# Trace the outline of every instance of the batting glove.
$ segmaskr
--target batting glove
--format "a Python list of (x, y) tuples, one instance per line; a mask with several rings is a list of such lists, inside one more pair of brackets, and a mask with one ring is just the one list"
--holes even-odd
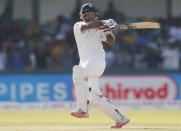
[(105, 20), (104, 22), (104, 26), (108, 26), (110, 28), (116, 28), (117, 24), (118, 25), (116, 21), (112, 19), (108, 19), (110, 20)]

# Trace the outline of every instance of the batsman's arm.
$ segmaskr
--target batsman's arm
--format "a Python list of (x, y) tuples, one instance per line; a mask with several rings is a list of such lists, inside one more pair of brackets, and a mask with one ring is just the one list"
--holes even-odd
[(113, 45), (115, 42), (115, 37), (112, 31), (110, 30), (105, 30), (99, 33), (101, 33), (101, 39), (102, 41), (111, 45)]
[(94, 29), (104, 25), (105, 24), (101, 21), (93, 21), (95, 22), (90, 22), (84, 25), (82, 25), (81, 30), (82, 32), (89, 29)]

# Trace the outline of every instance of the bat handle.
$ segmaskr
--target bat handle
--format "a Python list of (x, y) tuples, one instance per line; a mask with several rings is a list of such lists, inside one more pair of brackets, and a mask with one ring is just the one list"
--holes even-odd
[(123, 24), (121, 25), (117, 25), (116, 27), (112, 28), (107, 27), (103, 26), (102, 26), (98, 29), (102, 30), (109, 29), (114, 31), (117, 30), (124, 30), (133, 29), (137, 29), (135, 27), (130, 24)]
[(113, 28), (109, 28), (108, 26), (101, 26), (96, 29), (100, 30), (104, 30), (108, 29), (116, 31), (114, 30), (123, 30), (132, 29), (136, 29), (136, 27), (135, 27), (131, 24), (120, 24), (122, 25), (117, 25), (117, 26)]
[(113, 28), (109, 28), (108, 26), (101, 26), (96, 29), (101, 30), (115, 30), (120, 29), (118, 26)]

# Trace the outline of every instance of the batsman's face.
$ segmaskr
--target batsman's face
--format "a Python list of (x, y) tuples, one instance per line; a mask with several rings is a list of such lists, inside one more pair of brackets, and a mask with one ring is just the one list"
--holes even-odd
[(96, 19), (96, 13), (92, 11), (89, 11), (84, 14), (84, 19), (89, 22), (91, 21), (95, 21)]

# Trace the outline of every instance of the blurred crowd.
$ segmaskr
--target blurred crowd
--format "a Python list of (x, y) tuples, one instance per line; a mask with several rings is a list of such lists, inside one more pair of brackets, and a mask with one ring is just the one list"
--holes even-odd
[[(79, 6), (78, 4), (73, 13), (71, 18), (67, 18), (61, 15), (54, 19), (50, 20), (43, 24), (39, 23), (35, 20), (29, 20), (26, 18), (12, 19), (11, 8), (5, 8), (4, 12), (0, 16), (0, 71), (15, 71), (20, 70), (25, 71), (48, 70), (52, 71), (53, 70), (65, 72), (70, 72), (73, 65), (77, 64), (79, 60), (72, 28), (74, 23), (79, 20)], [(122, 13), (115, 10), (113, 3), (109, 3), (106, 11), (100, 13), (100, 19), (106, 19), (113, 18), (119, 23), (123, 23), (145, 21), (155, 21), (161, 23), (162, 26), (160, 30), (131, 30), (114, 32), (116, 37), (116, 44), (113, 46), (104, 43), (104, 47), (106, 51), (107, 71), (110, 72), (122, 70), (133, 69), (146, 70), (150, 69), (159, 70), (174, 70), (176, 71), (181, 70), (181, 17), (169, 19), (144, 17), (145, 18), (129, 18)]]

